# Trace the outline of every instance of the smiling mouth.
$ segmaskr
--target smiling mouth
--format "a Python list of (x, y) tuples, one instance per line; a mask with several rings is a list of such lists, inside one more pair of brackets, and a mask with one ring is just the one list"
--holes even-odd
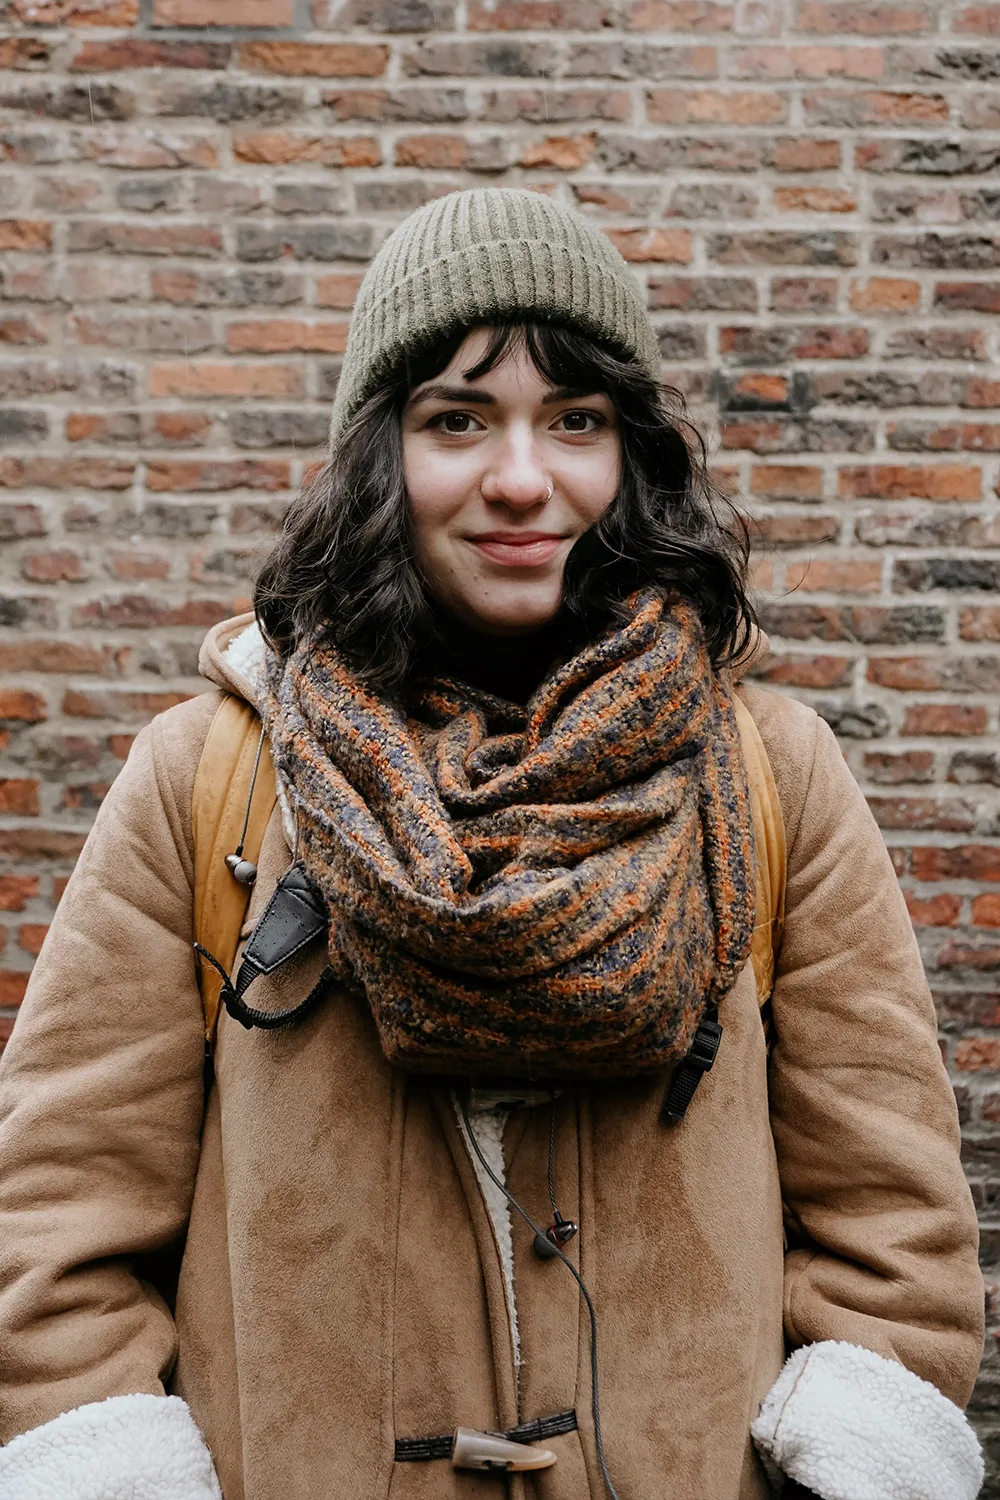
[(469, 542), (492, 561), (506, 567), (538, 567), (550, 562), (565, 539), (562, 535), (535, 532), (513, 533), (494, 532), (468, 538)]

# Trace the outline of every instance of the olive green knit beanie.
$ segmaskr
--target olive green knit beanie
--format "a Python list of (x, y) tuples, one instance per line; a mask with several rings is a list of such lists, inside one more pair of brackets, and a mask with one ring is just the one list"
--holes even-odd
[(388, 237), (365, 272), (355, 303), (331, 420), (331, 448), (335, 448), (343, 428), (402, 355), (456, 329), (521, 312), (564, 322), (623, 346), (656, 381), (660, 376), (660, 352), (638, 283), (618, 250), (601, 230), (581, 214), (527, 189), (487, 187), (457, 191), (435, 199), (409, 215)]

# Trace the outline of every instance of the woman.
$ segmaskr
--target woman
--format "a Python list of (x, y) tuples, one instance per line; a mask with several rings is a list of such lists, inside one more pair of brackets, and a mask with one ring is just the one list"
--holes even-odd
[[(760, 645), (745, 592), (746, 548), (661, 399), (657, 342), (632, 273), (591, 223), (538, 194), (493, 188), (451, 194), (422, 207), (389, 237), (362, 282), (334, 409), (329, 466), (294, 509), (259, 583), (256, 613), (212, 630), (201, 661), (214, 690), (154, 720), (108, 796), (52, 926), (4, 1061), (0, 1150), (0, 1495), (165, 1500), (326, 1500), (333, 1495), (758, 1500), (773, 1488), (839, 1500), (973, 1500), (983, 1475), (978, 1445), (963, 1415), (983, 1344), (975, 1217), (959, 1163), (956, 1117), (917, 950), (884, 845), (829, 731), (810, 709), (738, 680)], [(221, 688), (259, 708), (278, 773), (279, 806), (266, 830), (243, 936), (254, 931), (291, 863), (323, 933), (255, 980), (253, 1004), (229, 990), (206, 1086), (192, 935), (192, 785)], [(767, 1041), (753, 972), (754, 840), (737, 705), (749, 710), (770, 762), (787, 837), (787, 901)], [(706, 1034), (719, 1053), (682, 1108), (674, 1087)], [(510, 1441), (492, 1459), (484, 1434), (511, 1433), (529, 1468), (510, 1468)], [(236, 1025), (289, 1012), (288, 1026)]]

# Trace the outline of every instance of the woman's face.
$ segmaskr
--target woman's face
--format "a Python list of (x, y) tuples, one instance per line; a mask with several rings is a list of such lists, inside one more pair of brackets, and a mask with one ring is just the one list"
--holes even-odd
[(552, 389), (520, 347), (491, 371), (470, 382), (461, 372), (474, 366), (488, 347), (489, 329), (473, 329), (443, 372), (411, 390), (402, 417), (403, 462), (418, 564), (430, 595), (460, 621), (494, 635), (515, 635), (539, 628), (554, 617), (562, 601), (564, 564), (575, 541), (598, 521), (615, 496), (619, 481), (620, 439), (615, 407), (607, 394)]

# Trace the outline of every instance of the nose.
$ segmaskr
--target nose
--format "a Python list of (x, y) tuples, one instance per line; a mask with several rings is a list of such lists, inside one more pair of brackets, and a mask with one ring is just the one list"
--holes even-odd
[(541, 461), (533, 433), (524, 433), (511, 432), (505, 435), (502, 445), (494, 460), (483, 475), (481, 483), (481, 494), (488, 503), (501, 503), (516, 511), (528, 510), (545, 502), (551, 488)]

